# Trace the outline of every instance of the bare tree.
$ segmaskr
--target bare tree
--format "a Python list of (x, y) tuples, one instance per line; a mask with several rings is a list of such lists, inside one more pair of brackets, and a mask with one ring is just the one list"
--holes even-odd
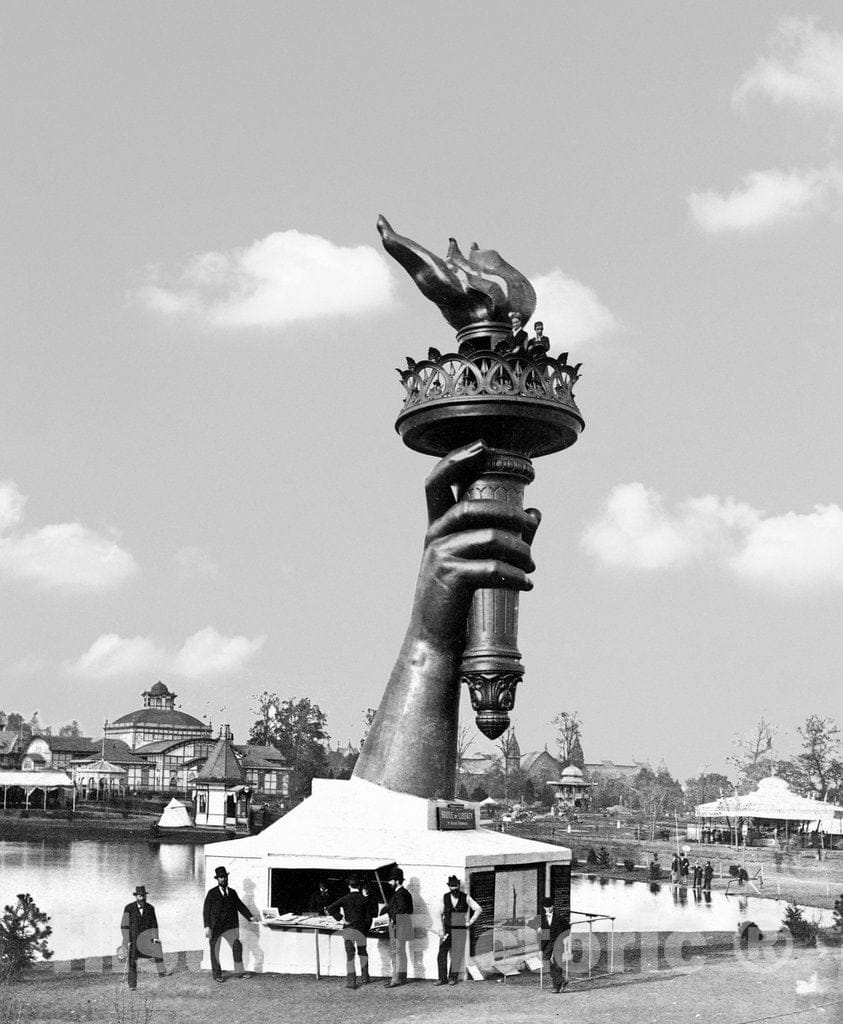
[(458, 772), (463, 770), (465, 759), (473, 746), (476, 734), (470, 726), (466, 725), (461, 725), (458, 730), (457, 739), (456, 766)]
[(565, 765), (571, 762), (573, 750), (577, 740), (581, 740), (581, 722), (577, 711), (573, 712), (561, 712), (552, 720), (552, 724), (557, 725), (557, 742), (560, 762)]
[(769, 722), (763, 714), (758, 723), (747, 733), (733, 737), (734, 752), (727, 757), (727, 761), (737, 769), (739, 774), (739, 789), (745, 792), (755, 786), (763, 778), (775, 773), (777, 763), (774, 755), (773, 740), (779, 731), (778, 727)]

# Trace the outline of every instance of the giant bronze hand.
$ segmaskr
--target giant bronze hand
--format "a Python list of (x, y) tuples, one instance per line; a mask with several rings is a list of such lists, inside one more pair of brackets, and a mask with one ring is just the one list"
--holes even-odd
[(457, 330), (479, 323), (496, 322), (509, 323), (509, 313), (519, 313), (524, 324), (531, 318), (536, 306), (536, 294), (528, 279), (493, 250), (480, 250), (475, 242), (465, 258), (455, 239), (451, 238), (445, 259), (440, 258), (413, 240), (396, 233), (382, 214), (376, 223), (386, 251), (402, 265), (425, 296), (436, 304), (449, 324)]
[(501, 501), (456, 500), (454, 488), (461, 494), (483, 471), (489, 456), (488, 446), (482, 440), (453, 451), (435, 465), (425, 484), (429, 521), (407, 634), (353, 775), (398, 791), (424, 796), (454, 796), (461, 661), (465, 650), (467, 619), (477, 589), (523, 591), (533, 588), (528, 575), (535, 568), (529, 547), (541, 519), (537, 509), (523, 510)]

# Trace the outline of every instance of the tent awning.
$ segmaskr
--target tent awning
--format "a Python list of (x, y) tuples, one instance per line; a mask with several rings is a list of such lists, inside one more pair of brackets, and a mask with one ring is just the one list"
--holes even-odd
[(395, 860), (388, 860), (358, 857), (345, 857), (330, 855), (304, 854), (288, 854), (268, 852), (270, 867), (292, 870), (328, 870), (351, 871), (373, 871), (396, 864)]
[(74, 784), (65, 772), (50, 770), (21, 771), (17, 770), (2, 770), (0, 774), (0, 787), (45, 788), (74, 788)]

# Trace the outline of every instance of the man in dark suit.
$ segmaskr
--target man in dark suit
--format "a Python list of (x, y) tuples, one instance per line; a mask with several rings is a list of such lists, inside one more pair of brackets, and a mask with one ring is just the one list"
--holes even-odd
[(172, 973), (165, 969), (160, 939), (158, 933), (158, 923), (154, 907), (147, 903), (147, 894), (145, 886), (139, 884), (134, 891), (135, 902), (126, 905), (121, 919), (122, 947), (128, 958), (127, 979), (129, 988), (135, 990), (137, 985), (137, 961), (139, 957), (154, 959), (159, 977), (167, 977)]
[[(482, 908), (471, 896), (462, 891), (459, 878), (453, 875), (448, 878), (448, 893), (444, 894), (442, 907), (440, 909), (440, 944), (437, 958), (438, 976), (437, 985), (457, 984), (462, 974), (465, 963), (466, 944), (470, 929), (482, 915)], [(447, 967), (450, 952), (450, 975)]]
[(213, 981), (222, 983), (224, 979), (218, 957), (219, 946), (223, 938), (231, 945), (235, 976), (241, 979), (249, 977), (244, 972), (242, 957), (242, 945), (239, 938), (239, 921), (238, 914), (242, 914), (248, 921), (255, 921), (254, 917), (235, 891), (228, 884), (228, 874), (225, 868), (221, 866), (215, 870), (216, 886), (208, 891), (203, 905), (203, 918), (206, 937), (209, 941)]
[(542, 355), (546, 355), (549, 349), (550, 341), (549, 337), (545, 336), (543, 332), (543, 323), (540, 321), (534, 321), (535, 337), (528, 341), (528, 352), (531, 356), (536, 357)]
[(392, 976), (386, 987), (394, 988), (407, 983), (407, 942), (413, 938), (413, 900), (411, 895), (404, 887), (404, 877), (402, 869), (397, 867), (392, 870), (389, 878), (393, 891), (386, 906), (386, 913), (389, 919), (389, 932), (392, 957)]
[(348, 882), (350, 892), (327, 906), (327, 913), (336, 917), (341, 911), (344, 925), (343, 934), (347, 965), (347, 987), (354, 990), (358, 987), (355, 965), (355, 952), (359, 958), (361, 975), (360, 986), (370, 983), (368, 967), (367, 937), (371, 926), (373, 917), (371, 900), (361, 892), (361, 884), (359, 878), (351, 877)]
[(552, 897), (546, 897), (543, 901), (541, 914), (528, 922), (528, 926), (536, 929), (539, 933), (539, 940), (542, 957), (549, 969), (552, 985), (552, 992), (557, 994), (562, 992), (568, 985), (561, 963), (564, 951), (564, 945), (570, 934), (570, 926), (566, 918), (554, 909)]

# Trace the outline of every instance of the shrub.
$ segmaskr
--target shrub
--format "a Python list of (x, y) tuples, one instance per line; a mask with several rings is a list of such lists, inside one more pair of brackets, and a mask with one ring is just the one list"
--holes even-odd
[(598, 862), (598, 858), (597, 854), (594, 849), (595, 848), (590, 848), (586, 858), (586, 864), (589, 866), (596, 866)]
[(44, 959), (48, 959), (53, 955), (48, 946), (47, 941), (53, 930), (47, 923), (50, 917), (38, 908), (29, 893), (17, 895), (18, 904), (6, 906), (0, 920), (0, 981), (17, 979), (25, 968), (39, 955)]
[(789, 930), (795, 942), (808, 947), (816, 945), (816, 940), (820, 925), (815, 921), (806, 920), (802, 909), (794, 904), (787, 904), (783, 923)]
[(571, 866), (572, 870), (578, 868), (580, 863), (578, 858), (576, 854), (572, 852), (571, 861)]
[(611, 857), (606, 847), (601, 846), (597, 855), (597, 862), (600, 867), (604, 869), (610, 868), (612, 865)]
[(843, 935), (843, 893), (835, 900), (833, 912), (834, 922), (832, 928), (833, 932), (839, 935)]
[(635, 868), (635, 863), (631, 858), (627, 857), (628, 858), (624, 858), (623, 863), (624, 867), (627, 872), (632, 872)]

